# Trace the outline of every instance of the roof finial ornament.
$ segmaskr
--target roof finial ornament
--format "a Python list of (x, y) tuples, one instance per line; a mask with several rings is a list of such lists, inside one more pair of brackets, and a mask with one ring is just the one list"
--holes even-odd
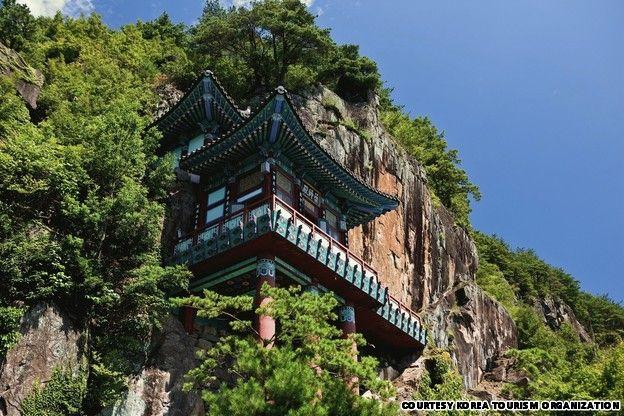
[(286, 93), (287, 91), (284, 87), (280, 85), (280, 86), (277, 87), (276, 90), (278, 94), (282, 94), (282, 95)]

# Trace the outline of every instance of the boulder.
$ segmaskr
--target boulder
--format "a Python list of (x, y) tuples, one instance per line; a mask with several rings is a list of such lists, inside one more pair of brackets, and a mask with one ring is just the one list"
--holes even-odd
[(43, 74), (29, 65), (18, 52), (0, 43), (0, 75), (8, 76), (14, 80), (16, 89), (22, 97), (29, 105), (33, 109), (37, 107), (37, 99), (41, 91), (44, 80)]
[(0, 367), (0, 416), (20, 416), (20, 403), (32, 392), (34, 387), (44, 385), (51, 377), (55, 369), (73, 372), (75, 376), (83, 369), (86, 343), (86, 338), (80, 330), (75, 327), (71, 319), (51, 305), (39, 304), (28, 311), (22, 318), (20, 331), (22, 335), (17, 344), (10, 349)]
[(152, 343), (153, 353), (148, 364), (141, 373), (130, 381), (128, 390), (120, 400), (100, 413), (101, 416), (198, 416), (204, 414), (203, 402), (197, 394), (184, 392), (182, 388), (185, 374), (197, 364), (195, 353), (195, 339), (186, 333), (181, 323), (171, 316), (164, 324), (162, 329)]

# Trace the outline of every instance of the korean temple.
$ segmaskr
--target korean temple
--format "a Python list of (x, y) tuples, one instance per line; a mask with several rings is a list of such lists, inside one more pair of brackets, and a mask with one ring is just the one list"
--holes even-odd
[[(423, 349), (428, 335), (416, 313), (396, 299), (382, 282), (392, 277), (383, 275), (349, 249), (348, 230), (371, 221), (398, 206), (398, 200), (373, 188), (343, 166), (321, 147), (302, 123), (286, 90), (280, 86), (249, 113), (239, 110), (213, 74), (207, 70), (172, 108), (153, 123), (163, 134), (161, 153), (173, 155), (175, 169), (189, 178), (197, 202), (191, 229), (180, 231), (169, 260), (170, 264), (187, 264), (194, 275), (189, 290), (200, 295), (205, 288), (224, 294), (251, 294), (261, 303), (259, 289), (263, 283), (280, 286), (300, 285), (315, 292), (332, 292), (339, 301), (338, 322), (345, 335), (356, 331), (363, 334), (371, 344), (390, 350)], [(270, 339), (275, 333), (275, 323), (269, 318), (256, 319), (257, 331), (263, 339)], [(185, 308), (181, 313), (185, 328), (191, 332), (196, 318), (191, 308)]]

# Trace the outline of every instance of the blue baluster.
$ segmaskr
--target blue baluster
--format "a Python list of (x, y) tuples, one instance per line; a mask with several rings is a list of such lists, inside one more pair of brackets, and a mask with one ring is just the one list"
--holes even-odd
[(363, 280), (361, 289), (366, 293), (368, 293), (370, 286), (370, 284), (371, 276), (367, 274), (364, 278)]

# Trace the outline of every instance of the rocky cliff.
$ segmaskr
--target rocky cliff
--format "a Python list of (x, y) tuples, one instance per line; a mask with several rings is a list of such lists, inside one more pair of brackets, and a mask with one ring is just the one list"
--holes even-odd
[(486, 372), (493, 370), (496, 361), (506, 350), (517, 346), (517, 332), (513, 321), (506, 310), (477, 287), (474, 280), (477, 266), (476, 247), (466, 231), (456, 225), (452, 216), (444, 207), (436, 206), (427, 187), (427, 179), (423, 168), (401, 148), (385, 131), (379, 119), (377, 99), (373, 97), (367, 104), (349, 105), (328, 89), (319, 88), (307, 97), (295, 97), (301, 118), (323, 147), (346, 166), (377, 188), (400, 199), (399, 208), (349, 233), (349, 245), (381, 272), (380, 278), (400, 300), (423, 314), (428, 323), (431, 335), (430, 342), (442, 348), (448, 348), (464, 379), (465, 387), (473, 389), (482, 381)]
[(44, 78), (40, 71), (36, 70), (29, 66), (20, 54), (1, 43), (0, 44), (0, 75), (7, 76), (13, 80), (18, 91), (23, 98), (29, 105), (33, 109), (37, 107), (37, 99), (44, 81)]
[(70, 318), (54, 306), (40, 304), (29, 310), (21, 319), (20, 340), (9, 352), (0, 365), (0, 416), (17, 416), (21, 414), (20, 405), (24, 398), (28, 397), (35, 388), (46, 384), (55, 370), (64, 371), (70, 371), (75, 375), (84, 368), (85, 362), (86, 337), (83, 333), (75, 328)]

